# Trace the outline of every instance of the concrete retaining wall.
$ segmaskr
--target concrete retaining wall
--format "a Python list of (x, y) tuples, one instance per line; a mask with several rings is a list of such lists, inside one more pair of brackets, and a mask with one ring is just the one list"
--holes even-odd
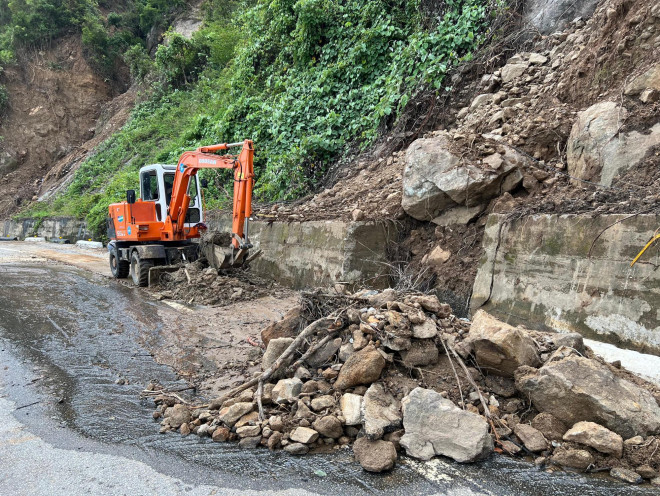
[[(371, 287), (382, 288), (388, 285), (387, 249), (389, 243), (397, 236), (394, 222), (364, 222), (318, 221), (284, 223), (255, 221), (250, 223), (250, 238), (255, 247), (262, 250), (262, 254), (251, 265), (253, 271), (262, 276), (276, 280), (281, 284), (297, 289), (307, 287), (326, 286), (343, 281), (352, 285), (363, 283)], [(230, 219), (223, 216), (207, 222), (209, 228), (230, 232)]]
[(576, 331), (590, 338), (649, 353), (660, 354), (660, 251), (657, 246), (650, 249), (633, 268), (629, 267), (630, 262), (660, 226), (660, 215), (642, 215), (628, 218), (624, 215), (605, 215), (594, 218), (570, 215), (538, 215), (508, 222), (502, 216), (490, 215), (483, 242), (485, 250), (473, 289), (471, 312), (483, 308), (506, 321), (531, 327), (546, 327), (561, 331)]
[(16, 237), (23, 239), (27, 237), (40, 236), (50, 238), (60, 238), (68, 239), (74, 242), (79, 239), (88, 239), (92, 237), (87, 230), (86, 223), (78, 219), (67, 217), (61, 217), (59, 218), (49, 218), (41, 220), (37, 219), (30, 219), (8, 220), (3, 222), (3, 228), (2, 235), (8, 237)]

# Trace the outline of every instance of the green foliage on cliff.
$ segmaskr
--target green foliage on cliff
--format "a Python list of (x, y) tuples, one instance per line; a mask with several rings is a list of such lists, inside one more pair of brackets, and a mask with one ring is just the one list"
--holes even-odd
[[(137, 186), (137, 168), (147, 163), (174, 162), (183, 151), (205, 144), (253, 139), (256, 146), (257, 198), (264, 200), (290, 199), (310, 191), (332, 163), (354, 148), (365, 148), (392, 125), (418, 91), (430, 88), (442, 93), (446, 88), (445, 74), (462, 61), (467, 60), (484, 39), (489, 23), (500, 7), (500, 0), (447, 0), (438, 3), (432, 17), (421, 14), (419, 0), (257, 0), (233, 3), (211, 0), (206, 3), (206, 24), (190, 40), (168, 32), (167, 43), (159, 47), (153, 60), (139, 43), (123, 51), (134, 79), (146, 81), (153, 88), (150, 99), (136, 108), (130, 122), (81, 166), (67, 192), (53, 203), (52, 212), (86, 216), (93, 226), (101, 226), (108, 203), (123, 199), (125, 189)], [(222, 179), (217, 179), (207, 198), (212, 207), (222, 201)], [(91, 27), (87, 33), (91, 43), (102, 46), (102, 39)], [(112, 18), (112, 26), (124, 20)]]

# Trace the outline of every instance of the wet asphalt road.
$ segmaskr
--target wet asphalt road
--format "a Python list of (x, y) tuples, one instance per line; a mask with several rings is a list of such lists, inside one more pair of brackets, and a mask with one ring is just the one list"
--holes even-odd
[[(127, 288), (81, 270), (63, 267), (0, 264), (0, 495), (68, 495), (79, 494), (130, 495), (153, 494), (367, 494), (535, 495), (556, 494), (654, 494), (653, 488), (633, 487), (603, 479), (575, 474), (547, 474), (530, 464), (496, 456), (482, 464), (462, 465), (439, 459), (426, 463), (403, 459), (390, 474), (367, 474), (352, 460), (350, 450), (298, 458), (265, 450), (243, 451), (233, 444), (220, 444), (190, 436), (182, 439), (178, 434), (158, 435), (158, 424), (152, 420), (153, 402), (139, 398), (139, 391), (154, 378), (169, 387), (180, 383), (170, 368), (156, 363), (147, 349), (158, 345), (162, 324), (156, 313), (158, 303), (142, 298), (139, 290)], [(115, 384), (119, 376), (128, 380), (128, 385)]]

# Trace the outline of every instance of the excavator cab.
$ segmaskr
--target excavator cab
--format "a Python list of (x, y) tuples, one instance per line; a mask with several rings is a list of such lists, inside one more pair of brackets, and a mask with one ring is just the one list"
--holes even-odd
[[(175, 176), (176, 169), (177, 165), (153, 164), (140, 168), (140, 198), (145, 202), (151, 202), (155, 203), (156, 218), (158, 222), (163, 222), (166, 216), (171, 199)], [(187, 193), (191, 199), (186, 215), (184, 226), (190, 227), (203, 222), (203, 216), (200, 191), (199, 177), (196, 175), (191, 178)]]

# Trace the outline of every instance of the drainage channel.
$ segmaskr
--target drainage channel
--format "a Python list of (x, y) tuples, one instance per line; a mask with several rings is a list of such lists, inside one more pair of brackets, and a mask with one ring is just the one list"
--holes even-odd
[[(497, 456), (481, 464), (463, 465), (439, 459), (427, 464), (404, 458), (389, 474), (368, 474), (352, 461), (350, 449), (327, 455), (310, 455), (298, 458), (279, 452), (273, 453), (264, 449), (242, 450), (234, 444), (217, 443), (193, 436), (183, 438), (176, 434), (158, 434), (158, 424), (151, 419), (154, 403), (138, 396), (144, 385), (156, 379), (168, 388), (183, 385), (170, 367), (156, 363), (144, 343), (157, 347), (163, 323), (158, 315), (158, 303), (140, 298), (140, 292), (74, 268), (0, 264), (0, 370), (0, 393), (19, 406), (13, 416), (52, 445), (65, 448), (73, 446), (94, 453), (110, 453), (145, 462), (160, 473), (178, 477), (189, 484), (208, 484), (237, 489), (271, 490), (303, 489), (321, 494), (536, 494), (579, 493), (583, 495), (610, 494), (652, 494), (652, 488), (631, 487), (601, 478), (566, 473), (548, 474), (527, 463)], [(127, 385), (116, 384), (118, 377), (127, 380)]]

